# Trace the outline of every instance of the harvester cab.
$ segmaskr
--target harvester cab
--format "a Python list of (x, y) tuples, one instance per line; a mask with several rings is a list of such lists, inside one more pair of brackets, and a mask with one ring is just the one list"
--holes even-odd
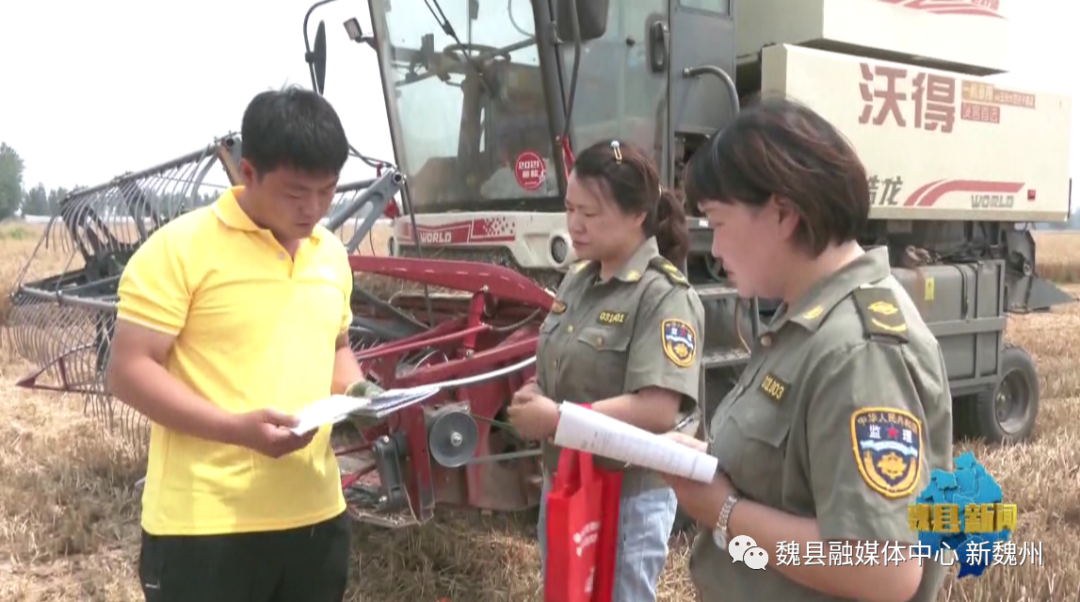
[[(618, 137), (652, 150), (670, 187), (687, 152), (732, 115), (738, 102), (730, 76), (735, 64), (731, 21), (725, 10), (683, 9), (673, 2), (674, 22), (720, 43), (709, 52), (673, 41), (669, 33), (667, 1), (623, 2), (562, 0), (558, 2), (449, 0), (426, 3), (370, 1), (371, 33), (366, 35), (356, 18), (344, 23), (351, 39), (375, 49), (382, 74), (386, 109), (399, 170), (409, 175), (404, 199), (408, 213), (425, 216), (416, 225), (408, 218), (396, 222), (390, 252), (402, 256), (416, 255), (416, 244), (438, 250), (440, 257), (491, 262), (510, 267), (554, 288), (563, 270), (575, 260), (561, 213), (572, 149), (601, 139)], [(314, 77), (326, 55), (318, 50), (308, 53)], [(674, 115), (666, 109), (671, 89), (680, 100)], [(674, 128), (683, 133), (677, 139), (666, 134)], [(700, 68), (686, 78), (683, 68)]]

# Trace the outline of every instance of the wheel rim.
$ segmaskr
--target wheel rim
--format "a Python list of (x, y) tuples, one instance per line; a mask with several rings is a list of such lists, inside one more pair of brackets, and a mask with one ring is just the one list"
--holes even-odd
[(1008, 434), (1012, 435), (1021, 431), (1027, 421), (1028, 414), (1031, 406), (1031, 397), (1030, 390), (1027, 386), (1023, 374), (1019, 371), (1011, 371), (1005, 375), (996, 392), (995, 399), (995, 415), (1000, 428)]

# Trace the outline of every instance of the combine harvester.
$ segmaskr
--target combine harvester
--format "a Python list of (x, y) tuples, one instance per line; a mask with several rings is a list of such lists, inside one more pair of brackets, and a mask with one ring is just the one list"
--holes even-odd
[[(896, 277), (908, 288), (945, 352), (954, 397), (956, 434), (1004, 444), (1028, 439), (1035, 425), (1040, 401), (1036, 368), (1026, 351), (1003, 342), (1008, 313), (1042, 310), (1074, 299), (1035, 275), (1035, 242), (1026, 223), (1066, 220), (1069, 215), (1071, 98), (998, 85), (984, 78), (1005, 71), (1008, 28), (1006, 0), (753, 0), (736, 6), (729, 0), (500, 0), (368, 0), (373, 33), (365, 34), (356, 18), (344, 22), (346, 34), (377, 54), (397, 164), (375, 181), (346, 187), (329, 223), (354, 250), (380, 213), (394, 218), (387, 257), (351, 255), (356, 278), (354, 342), (364, 369), (386, 388), (442, 383), (505, 368), (502, 377), (443, 389), (436, 397), (365, 424), (344, 424), (335, 433), (350, 512), (358, 519), (390, 526), (424, 523), (439, 504), (509, 511), (533, 507), (539, 498), (538, 449), (516, 437), (505, 421), (505, 404), (530, 374), (538, 331), (562, 274), (574, 260), (561, 206), (573, 149), (617, 136), (652, 150), (666, 185), (677, 188), (687, 158), (736, 115), (743, 101), (759, 92), (783, 92), (815, 109), (846, 133), (868, 168), (873, 206), (863, 245), (889, 245)], [(9, 320), (16, 350), (42, 369), (21, 384), (83, 392), (101, 408), (110, 408), (102, 377), (113, 317), (115, 284), (125, 259), (154, 226), (195, 205), (200, 175), (215, 156), (231, 176), (239, 140), (230, 136), (198, 154), (70, 196), (42, 241), (68, 245), (86, 267), (41, 281), (20, 280)], [(749, 359), (747, 345), (776, 305), (769, 300), (740, 299), (709, 252), (712, 234), (704, 220), (693, 218), (693, 250), (685, 269), (707, 309), (702, 390), (709, 415)], [(326, 30), (322, 22), (306, 55), (316, 91), (325, 86)], [(119, 214), (146, 227), (124, 240), (98, 223)], [(412, 283), (393, 295), (375, 294), (365, 285), (372, 275)], [(362, 223), (347, 232), (343, 225), (367, 206)], [(161, 192), (181, 181), (178, 197)], [(401, 187), (401, 207), (389, 201)]]

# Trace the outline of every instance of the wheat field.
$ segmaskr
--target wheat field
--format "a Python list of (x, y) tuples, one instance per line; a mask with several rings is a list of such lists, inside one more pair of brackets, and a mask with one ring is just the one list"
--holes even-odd
[[(143, 458), (84, 413), (81, 396), (26, 391), (13, 385), (30, 367), (0, 351), (0, 600), (118, 602), (142, 600), (135, 572), (139, 541), (137, 481), (143, 474)], [(971, 448), (1002, 486), (1006, 501), (1018, 504), (1019, 518), (1014, 541), (1042, 543), (1042, 566), (995, 566), (979, 579), (950, 580), (940, 600), (962, 602), (1075, 600), (1080, 589), (1080, 396), (1080, 345), (1072, 344), (1072, 336), (1080, 330), (1080, 303), (1046, 313), (1010, 318), (1007, 338), (1030, 352), (1038, 365), (1042, 397), (1040, 420), (1031, 444), (989, 450), (979, 445), (958, 444), (957, 453)], [(351, 602), (507, 602), (540, 601), (533, 512), (517, 516), (441, 510), (432, 524), (396, 533), (357, 524), (354, 529), (354, 570), (347, 599)], [(1065, 285), (1072, 294), (1080, 293), (1080, 268), (1080, 234), (1052, 233), (1038, 235), (1038, 271)], [(41, 229), (22, 225), (0, 226), (0, 293), (6, 292), (34, 248)], [(675, 542), (662, 580), (660, 599), (666, 602), (693, 600), (686, 569), (686, 541)], [(380, 239), (362, 244), (360, 249), (385, 250), (385, 234), (375, 234)], [(48, 270), (64, 261), (57, 257)]]

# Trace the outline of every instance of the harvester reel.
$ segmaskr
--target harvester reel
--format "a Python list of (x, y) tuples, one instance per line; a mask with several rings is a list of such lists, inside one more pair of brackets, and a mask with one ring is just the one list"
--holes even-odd
[(475, 421), (465, 409), (450, 407), (439, 411), (430, 421), (428, 429), (428, 447), (432, 457), (439, 465), (449, 468), (454, 468), (465, 465), (475, 454), (479, 440), (479, 430)]
[[(128, 406), (114, 403), (104, 381), (116, 319), (117, 284), (128, 260), (155, 230), (176, 216), (211, 202), (221, 191), (201, 187), (211, 167), (224, 166), (227, 175), (234, 173), (239, 157), (239, 138), (228, 135), (198, 150), (146, 170), (126, 173), (100, 185), (73, 191), (62, 201), (14, 286), (6, 331), (14, 353), (35, 365), (34, 371), (17, 382), (20, 387), (82, 394), (85, 413), (118, 432), (134, 449), (145, 449), (148, 432), (148, 420)], [(55, 260), (58, 253), (65, 257), (60, 263)]]
[(444, 352), (438, 349), (432, 349), (428, 350), (420, 350), (412, 356), (406, 358), (398, 365), (397, 378), (403, 378), (419, 369), (438, 364), (450, 361), (449, 356)]
[[(97, 186), (76, 190), (64, 198), (16, 281), (9, 303), (2, 303), (5, 345), (17, 356), (35, 365), (33, 372), (17, 381), (19, 387), (84, 395), (84, 412), (117, 431), (134, 449), (145, 449), (149, 424), (146, 418), (126, 405), (115, 403), (106, 386), (105, 376), (116, 319), (118, 282), (129, 258), (161, 226), (179, 216), (214, 202), (227, 185), (240, 184), (239, 166), (241, 139), (230, 133), (203, 148), (145, 170), (129, 172)], [(378, 178), (339, 185), (326, 226), (355, 251), (403, 185), (404, 178), (391, 166)], [(205, 181), (214, 166), (223, 169), (225, 178), (214, 185)], [(58, 252), (65, 258), (56, 262)]]

